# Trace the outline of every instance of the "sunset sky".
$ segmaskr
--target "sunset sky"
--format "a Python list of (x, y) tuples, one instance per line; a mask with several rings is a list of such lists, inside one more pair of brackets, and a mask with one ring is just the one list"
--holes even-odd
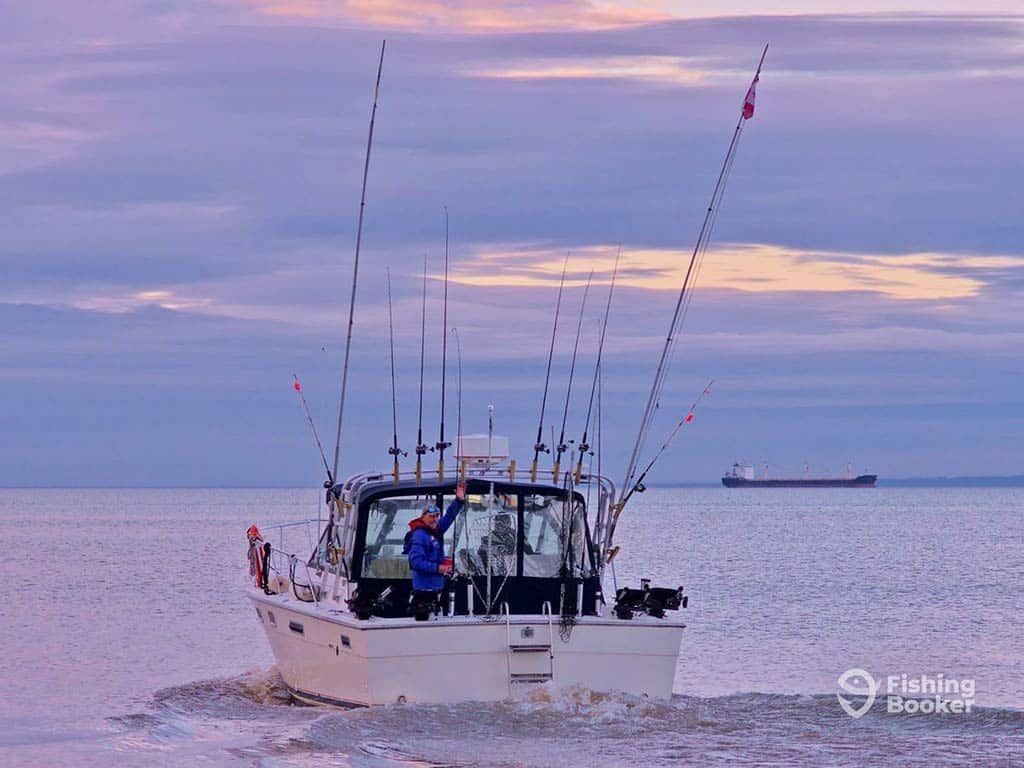
[[(582, 427), (600, 320), (617, 250), (622, 253), (604, 364), (604, 470), (619, 482), (683, 272), (760, 51), (769, 42), (754, 118), (747, 125), (651, 438), (657, 444), (711, 378), (714, 391), (655, 472), (655, 481), (715, 481), (735, 460), (769, 464), (773, 474), (869, 471), (889, 477), (1024, 473), (1024, 97), (1024, 19), (1018, 2), (868, 2), (840, 6), (800, 1), (648, 2), (395, 0), (118, 0), (19, 3), (0, 1), (0, 368), (0, 485), (315, 485), (323, 471), (290, 383), (298, 373), (325, 441), (332, 444), (363, 158), (379, 43), (387, 42), (367, 202), (342, 473), (387, 466), (391, 432), (385, 268), (392, 270), (398, 352), (400, 443), (414, 446), (423, 256), (430, 274), (425, 432), (436, 441), (439, 404), (443, 207), (451, 214), (450, 320), (462, 340), (464, 433), (485, 430), (487, 404), (523, 459), (536, 430), (555, 295), (566, 252), (569, 270), (546, 425), (559, 427), (576, 319), (587, 275), (594, 270), (568, 430), (575, 439)], [(448, 433), (456, 431), (456, 351), (450, 343)]]

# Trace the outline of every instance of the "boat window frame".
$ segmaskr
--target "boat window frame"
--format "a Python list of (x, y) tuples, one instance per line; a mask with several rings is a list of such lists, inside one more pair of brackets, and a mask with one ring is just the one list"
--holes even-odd
[[(568, 536), (573, 537), (577, 534), (584, 544), (584, 550), (578, 553), (575, 548), (570, 572), (573, 578), (584, 578), (598, 573), (594, 557), (595, 545), (588, 516), (589, 513), (584, 495), (574, 489), (573, 506), (582, 508), (583, 516), (571, 515), (572, 524)], [(549, 510), (545, 515), (531, 509), (531, 513), (540, 519), (540, 530), (537, 535), (537, 546), (540, 547), (546, 535), (552, 535), (560, 552), (564, 555), (563, 538), (566, 532), (557, 530), (563, 520), (561, 511), (556, 512)], [(519, 545), (519, 576), (528, 576), (525, 572), (525, 549), (527, 533), (526, 519), (526, 498), (521, 495), (520, 512), (521, 534)], [(529, 495), (551, 498), (564, 505), (564, 494), (549, 494), (538, 491)], [(541, 576), (531, 575), (527, 578), (563, 578), (560, 574), (565, 559), (558, 566), (559, 573), (549, 574)], [(552, 553), (534, 550), (533, 555), (546, 556)]]
[[(434, 503), (440, 507), (445, 496), (454, 496), (458, 477), (449, 480), (415, 484), (380, 484), (359, 495), (353, 507), (357, 516), (350, 556), (351, 572), (349, 577), (351, 581), (359, 581), (362, 577), (363, 558), (365, 553), (370, 506), (381, 499), (417, 495), (427, 498), (434, 497)], [(493, 483), (495, 493), (516, 494), (518, 498), (517, 507), (517, 536), (516, 577), (522, 577), (525, 534), (524, 529), (524, 500), (526, 495), (539, 495), (554, 496), (564, 500), (566, 489), (558, 486), (525, 482), (519, 483), (480, 477), (467, 477), (467, 494), (489, 493)], [(592, 563), (594, 544), (589, 525), (583, 531), (587, 549), (587, 562)], [(573, 501), (583, 506), (585, 514), (589, 514), (584, 494), (573, 488)], [(556, 578), (552, 577), (530, 577), (535, 578)]]
[[(517, 577), (522, 575), (522, 548), (523, 544), (522, 529), (524, 517), (523, 493), (508, 494), (495, 483), (495, 496), (504, 495), (514, 495), (516, 499), (515, 516), (516, 523), (515, 534), (515, 552), (516, 558), (512, 571), (507, 574), (496, 571), (492, 572), (500, 577)], [(452, 556), (458, 558), (459, 533), (465, 532), (465, 528), (459, 529), (458, 524), (467, 520), (463, 511), (455, 520), (451, 529), (453, 533), (452, 548)], [(488, 493), (471, 493), (467, 487), (467, 496), (473, 495), (486, 496)], [(503, 514), (511, 515), (510, 507), (505, 507), (507, 511)], [(449, 499), (449, 494), (442, 494), (442, 498)], [(454, 487), (450, 498), (454, 500)], [(486, 481), (489, 490), (490, 481)], [(481, 575), (478, 571), (476, 575)]]

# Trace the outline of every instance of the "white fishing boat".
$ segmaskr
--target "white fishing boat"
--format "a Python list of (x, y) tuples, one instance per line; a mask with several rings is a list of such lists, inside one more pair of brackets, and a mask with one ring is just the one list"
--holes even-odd
[[(512, 463), (467, 471), (467, 503), (445, 537), (445, 551), (454, 553), (454, 572), (439, 608), (410, 606), (413, 595), (410, 566), (402, 547), (407, 525), (427, 505), (447, 506), (452, 500), (456, 481), (375, 474), (356, 475), (332, 491), (332, 512), (311, 559), (301, 561), (272, 547), (267, 562), (266, 591), (254, 585), (249, 592), (286, 686), (303, 702), (342, 705), (365, 705), (411, 702), (493, 701), (509, 698), (517, 685), (543, 683), (618, 691), (662, 699), (670, 697), (684, 624), (668, 613), (686, 602), (681, 588), (623, 590), (607, 604), (602, 587), (605, 560), (599, 553), (615, 491), (607, 479), (587, 475), (561, 486), (518, 478)], [(596, 512), (587, 508), (587, 497), (596, 497)]]
[[(685, 625), (676, 612), (688, 604), (682, 586), (653, 587), (645, 580), (630, 587), (614, 587), (615, 526), (634, 493), (641, 492), (646, 474), (684, 424), (691, 422), (696, 402), (643, 470), (639, 455), (657, 410), (672, 346), (688, 296), (694, 264), (699, 265), (743, 123), (753, 112), (753, 84), (715, 188), (670, 327), (621, 489), (600, 473), (600, 452), (587, 445), (595, 392), (599, 393), (595, 429), (600, 430), (600, 361), (614, 281), (609, 292), (582, 439), (574, 443), (564, 437), (577, 355), (574, 347), (560, 438), (550, 449), (541, 442), (562, 289), (560, 285), (533, 458), (527, 471), (508, 455), (508, 439), (489, 433), (456, 438), (454, 471), (445, 469), (445, 368), (447, 335), (447, 245), (445, 251), (445, 306), (442, 362), (440, 438), (432, 449), (422, 443), (423, 346), (421, 341), (420, 422), (415, 471), (400, 471), (394, 387), (394, 351), (392, 334), (392, 470), (354, 474), (340, 483), (337, 479), (366, 187), (377, 102), (375, 94), (366, 154), (333, 468), (328, 462), (297, 380), (295, 385), (324, 462), (326, 520), (249, 530), (251, 583), (248, 593), (287, 687), (302, 702), (343, 706), (504, 700), (521, 687), (541, 684), (620, 692), (664, 700), (671, 695)], [(450, 510), (451, 525), (437, 534), (450, 558), (440, 592), (414, 591), (407, 535), (413, 521), (433, 507)], [(305, 527), (313, 552), (300, 551), (286, 543)], [(436, 469), (422, 466), (426, 452), (439, 451)], [(550, 451), (552, 468), (540, 469), (539, 460)]]

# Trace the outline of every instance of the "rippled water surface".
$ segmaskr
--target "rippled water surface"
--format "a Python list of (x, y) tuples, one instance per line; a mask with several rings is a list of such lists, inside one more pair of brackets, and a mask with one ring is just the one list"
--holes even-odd
[[(403, 706), (343, 712), (291, 706), (251, 608), (242, 596), (245, 527), (249, 524), (315, 518), (318, 491), (140, 490), (36, 491), (0, 490), (0, 580), (10, 591), (0, 610), (0, 765), (414, 766), (419, 765), (1023, 765), (1024, 757), (1024, 489), (726, 490), (652, 489), (638, 499), (620, 526), (617, 580), (629, 584), (646, 575), (663, 584), (685, 583), (691, 596), (673, 700), (664, 702), (541, 688), (516, 701), (497, 705)], [(975, 680), (977, 707), (971, 715), (889, 714), (881, 700), (860, 720), (845, 715), (836, 699), (836, 679), (851, 666), (876, 675), (926, 675)]]

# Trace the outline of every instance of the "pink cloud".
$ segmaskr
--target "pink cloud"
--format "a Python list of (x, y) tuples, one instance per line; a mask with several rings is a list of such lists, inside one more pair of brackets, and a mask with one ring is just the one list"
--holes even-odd
[(483, 32), (513, 32), (560, 29), (597, 30), (654, 22), (674, 17), (660, 3), (647, 0), (630, 0), (626, 2), (595, 2), (591, 0), (554, 0), (550, 2), (523, 0), (477, 0), (470, 2), (455, 0), (244, 0), (260, 13), (272, 17), (285, 18), (348, 21), (395, 29)]
[[(674, 19), (695, 19), (719, 17), (812, 15), (822, 14), (821, 3), (814, 0), (783, 0), (766, 4), (758, 0), (695, 0), (685, 3), (674, 0), (233, 0), (269, 18), (371, 25), (377, 28), (445, 32), (510, 32), (590, 30), (611, 29)], [(939, 14), (959, 13), (1009, 15), (1019, 15), (1018, 0), (977, 0), (973, 4), (959, 0), (933, 0), (927, 6), (929, 12)], [(857, 5), (856, 13), (885, 15), (919, 13), (925, 6), (917, 0), (868, 0)]]

